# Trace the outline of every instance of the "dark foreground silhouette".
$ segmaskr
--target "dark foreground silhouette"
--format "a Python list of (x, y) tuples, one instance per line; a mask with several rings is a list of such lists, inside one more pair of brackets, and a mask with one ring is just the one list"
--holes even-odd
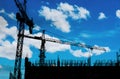
[(29, 59), (25, 59), (25, 79), (120, 79), (120, 66), (68, 66), (70, 65), (66, 66), (60, 66), (58, 62), (58, 66), (53, 65), (49, 66), (41, 66), (30, 64), (32, 63), (27, 60)]

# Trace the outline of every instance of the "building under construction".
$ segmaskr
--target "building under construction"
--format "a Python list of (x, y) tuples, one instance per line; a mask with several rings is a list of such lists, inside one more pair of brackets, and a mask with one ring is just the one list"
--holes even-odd
[(60, 61), (59, 58), (55, 61), (56, 60), (51, 60), (45, 61), (44, 66), (40, 66), (40, 63), (31, 63), (27, 57), (25, 59), (25, 73), (24, 78), (27, 79), (70, 79), (68, 78), (75, 79), (98, 79), (102, 78), (100, 79), (116, 78), (116, 79), (120, 78), (119, 74), (120, 72), (120, 62), (116, 61), (115, 63), (115, 61), (111, 61), (111, 60), (105, 62), (103, 61), (96, 61), (92, 67), (90, 64), (89, 59), (86, 61), (76, 61), (72, 60), (68, 61), (69, 60)]
[(39, 61), (34, 63), (30, 62), (27, 56), (25, 59), (25, 70), (24, 79), (69, 79), (67, 78), (76, 79), (95, 79), (99, 78), (104, 79), (113, 78), (117, 79), (120, 78), (119, 74), (120, 72), (120, 56), (118, 52), (116, 55), (116, 60), (101, 61), (97, 60), (92, 66), (91, 63), (91, 56), (86, 60), (60, 60), (59, 56), (58, 59), (54, 60), (46, 60), (45, 57), (45, 45), (46, 41), (57, 43), (64, 44), (81, 47), (89, 49), (92, 51), (94, 49), (99, 50), (106, 51), (105, 49), (101, 47), (97, 47), (83, 44), (82, 43), (78, 43), (67, 41), (58, 40), (49, 38), (45, 38), (45, 30), (42, 31), (42, 36), (38, 37), (37, 36), (31, 37), (33, 36), (28, 36), (24, 34), (25, 24), (28, 26), (29, 26), (29, 31), (32, 35), (32, 29), (34, 26), (33, 20), (28, 18), (26, 11), (26, 0), (24, 0), (24, 5), (23, 7), (19, 1), (20, 0), (14, 0), (16, 4), (17, 8), (18, 6), (19, 11), (20, 12), (16, 13), (16, 19), (18, 20), (19, 26), (18, 38), (17, 43), (16, 56), (15, 60), (14, 73), (10, 73), (10, 79), (22, 79), (21, 66), (22, 53), (24, 37), (31, 39), (41, 40), (40, 53), (39, 57)]

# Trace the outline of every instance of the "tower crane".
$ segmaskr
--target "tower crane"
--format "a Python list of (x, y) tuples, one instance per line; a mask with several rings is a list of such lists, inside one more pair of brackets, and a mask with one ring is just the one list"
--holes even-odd
[(24, 35), (24, 37), (38, 40), (41, 40), (41, 44), (40, 55), (40, 63), (39, 61), (40, 65), (44, 66), (42, 65), (44, 65), (45, 57), (45, 43), (46, 41), (51, 42), (63, 44), (69, 45), (76, 46), (89, 49), (92, 50), (94, 49), (99, 50), (106, 51), (106, 49), (102, 47), (93, 46), (82, 44), (84, 43), (78, 43), (70, 41), (59, 40), (57, 39), (49, 38), (45, 38), (45, 30), (43, 30), (42, 34), (43, 35), (39, 37), (37, 36), (32, 36)]
[(15, 61), (14, 72), (14, 79), (21, 79), (21, 63), (22, 53), (23, 45), (24, 35), (23, 37), (24, 34), (25, 24), (29, 27), (29, 31), (31, 35), (32, 34), (32, 30), (34, 26), (33, 20), (28, 17), (26, 11), (26, 5), (27, 1), (25, 0), (24, 1), (23, 5), (21, 4), (19, 0), (14, 0), (15, 3), (19, 10), (20, 11), (16, 13), (16, 18), (19, 24), (19, 26), (18, 31), (19, 29), (18, 34), (17, 44), (16, 53)]

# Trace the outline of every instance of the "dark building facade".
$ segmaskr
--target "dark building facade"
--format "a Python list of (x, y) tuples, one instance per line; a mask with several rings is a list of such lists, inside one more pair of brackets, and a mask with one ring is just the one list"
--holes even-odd
[(33, 64), (29, 61), (27, 57), (25, 59), (25, 73), (24, 78), (27, 79), (107, 79), (111, 78), (118, 79), (120, 78), (119, 74), (120, 72), (120, 67), (116, 65), (119, 64), (111, 61), (105, 63), (104, 61), (104, 63), (99, 61), (98, 63), (98, 61), (93, 65), (95, 66), (90, 66), (90, 64), (85, 61), (62, 61), (62, 63), (59, 59), (55, 62), (56, 61), (50, 61), (50, 60), (45, 63), (43, 67), (43, 65), (41, 66), (38, 64), (37, 63)]

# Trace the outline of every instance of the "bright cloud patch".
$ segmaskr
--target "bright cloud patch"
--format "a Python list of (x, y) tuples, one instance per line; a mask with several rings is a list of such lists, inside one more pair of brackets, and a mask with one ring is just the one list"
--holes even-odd
[[(0, 36), (1, 34), (0, 39), (0, 57), (2, 57), (10, 59), (15, 59), (16, 50), (17, 40), (17, 30), (16, 26), (13, 26), (9, 28), (6, 27), (9, 25), (7, 21), (1, 16), (0, 17)], [(90, 55), (89, 52), (84, 52), (81, 50), (72, 50), (70, 46), (71, 45), (65, 45), (57, 43), (46, 42), (46, 46), (47, 52), (52, 53), (54, 53), (60, 51), (64, 51), (69, 50), (71, 54), (75, 56), (76, 57), (88, 57)], [(23, 58), (27, 55), (29, 56), (27, 57), (32, 57), (32, 50), (30, 48), (31, 45), (37, 48), (40, 48), (41, 41), (40, 40), (36, 40), (24, 38), (26, 39), (24, 39), (25, 43), (24, 41), (23, 52), (22, 56)], [(94, 50), (93, 49), (93, 54), (91, 55), (99, 55), (104, 53), (106, 51)], [(52, 38), (58, 40), (59, 40), (58, 38), (50, 36), (51, 35), (45, 35), (46, 38)], [(14, 40), (15, 41), (10, 41), (10, 40), (5, 38), (8, 36), (9, 36), (13, 38)], [(59, 14), (59, 11), (52, 9), (53, 11), (54, 13), (54, 11), (60, 15), (63, 13), (61, 11)], [(41, 36), (41, 33), (36, 33), (38, 34), (34, 34), (34, 36)], [(108, 53), (111, 50), (107, 47), (103, 47), (107, 50)], [(47, 16), (49, 17), (45, 17), (48, 19), (52, 18), (52, 20), (54, 20), (53, 17)], [(28, 33), (29, 33), (29, 32), (25, 30), (25, 34)], [(40, 26), (37, 26), (36, 29), (40, 29), (38, 27)], [(65, 16), (67, 15), (63, 16), (65, 18), (68, 16)], [(47, 7), (45, 7), (49, 9), (47, 10), (51, 10)], [(2, 12), (4, 12), (3, 10)], [(49, 14), (48, 12), (48, 16)]]
[[(17, 30), (16, 26), (10, 27), (12, 28), (7, 28), (8, 24), (8, 23), (4, 18), (0, 16), (0, 25), (1, 23), (0, 28), (0, 36), (1, 34), (0, 39), (0, 57), (2, 57), (10, 59), (15, 59), (16, 50), (17, 40)], [(29, 56), (27, 57), (32, 57), (32, 50), (30, 48), (31, 45), (34, 46), (39, 49), (41, 44), (41, 41), (39, 40), (29, 39), (25, 38), (24, 41), (25, 41), (23, 47), (23, 52), (22, 56), (23, 58), (27, 55)], [(68, 45), (59, 45), (61, 44), (47, 42), (46, 45), (47, 52), (52, 53), (59, 51), (64, 51), (69, 49), (71, 47)], [(6, 36), (8, 36), (8, 35), (12, 37), (14, 40), (15, 41), (10, 42), (7, 38), (6, 40)], [(48, 38), (52, 38), (60, 40), (58, 38), (52, 37), (48, 35), (45, 35), (47, 39)], [(41, 33), (36, 33), (38, 34), (33, 34), (36, 36), (41, 36)], [(25, 30), (25, 33), (29, 33), (29, 32)]]
[(62, 13), (62, 12), (55, 9), (51, 9), (47, 7), (46, 8), (45, 6), (41, 8), (44, 10), (40, 11), (39, 10), (39, 14), (40, 14), (45, 17), (46, 20), (50, 20), (54, 23), (51, 23), (55, 26), (57, 27), (55, 28), (62, 30), (64, 32), (70, 32), (70, 25), (67, 21), (66, 18), (68, 17)]
[(38, 11), (40, 16), (44, 16), (46, 20), (48, 20), (52, 21), (52, 23), (55, 27), (63, 32), (70, 32), (70, 25), (67, 19), (70, 18), (74, 19), (72, 20), (86, 19), (90, 16), (90, 12), (86, 9), (85, 8), (74, 5), (74, 6), (67, 3), (60, 3), (56, 9), (50, 9), (49, 7), (45, 6), (44, 6), (41, 8), (43, 9)]
[(4, 31), (6, 27), (7, 25), (8, 27), (8, 24), (6, 20), (2, 17), (0, 15), (0, 40), (4, 38), (5, 36)]
[[(48, 42), (45, 43), (45, 47), (47, 50), (46, 51), (50, 53), (54, 53), (60, 51), (62, 51), (69, 50), (70, 46), (71, 45), (67, 45), (56, 43), (46, 41)], [(40, 48), (41, 44), (41, 41), (39, 40), (29, 39), (25, 38), (25, 43), (24, 41), (25, 45), (30, 46), (32, 46), (30, 45), (37, 47), (35, 48)], [(58, 38), (52, 37), (48, 35), (45, 35), (45, 39), (46, 38), (52, 39), (51, 38), (56, 40), (60, 40)], [(36, 33), (38, 34), (34, 34), (34, 36), (38, 36), (38, 37), (42, 35), (41, 33)]]
[(110, 48), (108, 47), (100, 47), (97, 45), (93, 46), (96, 47), (101, 48), (103, 49), (97, 49), (89, 50), (91, 49), (87, 49), (86, 48), (87, 52), (83, 52), (82, 50), (74, 50), (70, 49), (70, 52), (74, 55), (72, 56), (79, 57), (89, 57), (93, 55), (100, 55), (106, 52), (106, 53), (109, 52), (110, 52)]
[(70, 52), (71, 52), (73, 56), (78, 57), (87, 57), (91, 56), (91, 53), (87, 52), (83, 52), (82, 50), (72, 50), (71, 48)]
[(62, 11), (63, 12), (68, 16), (75, 20), (82, 19), (88, 19), (86, 18), (90, 16), (90, 12), (86, 9), (82, 7), (79, 7), (75, 5), (73, 6), (67, 3), (60, 3), (60, 4), (57, 9)]
[(120, 10), (118, 10), (116, 11), (116, 15), (120, 20)]
[(11, 19), (16, 20), (16, 18), (14, 17), (16, 17), (14, 13), (9, 13), (11, 14), (7, 14)]
[(40, 29), (40, 26), (36, 25), (35, 26), (33, 29), (37, 31), (41, 30)]
[(60, 3), (58, 7), (56, 8), (65, 12), (70, 12), (74, 11), (74, 7), (71, 5), (67, 3)]
[[(4, 57), (10, 59), (15, 59), (16, 49), (17, 33), (16, 35), (17, 30), (16, 26), (10, 27), (12, 28), (7, 28), (8, 24), (8, 23), (4, 18), (0, 16), (0, 36), (1, 34), (0, 39), (0, 57)], [(32, 55), (32, 53), (29, 47), (30, 46), (24, 45), (23, 56), (24, 57), (25, 57), (27, 52), (30, 58)], [(5, 38), (8, 36), (12, 37), (15, 41), (10, 42), (8, 39)]]
[(0, 13), (5, 13), (5, 11), (6, 10), (2, 9), (1, 8)]
[[(1, 34), (0, 39), (0, 57), (4, 57), (10, 59), (15, 59), (16, 50), (17, 40), (17, 30), (16, 26), (10, 27), (12, 28), (7, 28), (8, 24), (6, 20), (2, 17), (0, 15), (0, 36)], [(47, 52), (52, 53), (54, 53), (60, 51), (64, 51), (69, 50), (71, 54), (75, 56), (76, 57), (88, 57), (90, 56), (89, 52), (84, 52), (81, 50), (72, 50), (70, 46), (70, 45), (59, 44), (59, 43), (46, 42), (45, 47), (46, 45)], [(24, 41), (25, 41), (23, 47), (23, 52), (22, 56), (23, 58), (27, 55), (29, 56), (27, 57), (32, 57), (32, 49), (31, 51), (30, 46), (33, 46), (39, 49), (41, 44), (41, 41), (39, 40), (29, 39), (25, 38)], [(93, 50), (93, 53), (90, 55), (99, 55), (105, 53), (103, 52), (108, 52), (110, 51), (109, 47), (103, 47), (107, 50), (105, 51), (97, 50)], [(15, 40), (11, 42), (7, 39), (6, 40), (6, 36), (8, 36), (8, 35), (12, 37)], [(51, 35), (45, 35), (46, 38), (50, 38), (54, 39), (59, 40), (58, 38), (50, 36)], [(40, 33), (36, 33), (38, 34), (34, 34), (34, 36), (39, 36), (43, 35)], [(25, 34), (30, 34), (28, 33), (30, 32), (25, 30)]]
[[(101, 47), (104, 48), (100, 50), (99, 48), (99, 50), (95, 49), (92, 50), (92, 53), (96, 55), (98, 55), (102, 54), (106, 52), (110, 52), (110, 48), (108, 47)], [(94, 45), (94, 47), (96, 47), (101, 48), (97, 45)]]
[(16, 20), (16, 15), (13, 13), (7, 13), (3, 8), (2, 10), (1, 8), (0, 13), (2, 13), (6, 15), (13, 20), (17, 21)]
[(2, 65), (0, 65), (0, 69), (2, 69)]
[(101, 20), (106, 18), (105, 14), (102, 12), (100, 12), (99, 15), (98, 19)]

